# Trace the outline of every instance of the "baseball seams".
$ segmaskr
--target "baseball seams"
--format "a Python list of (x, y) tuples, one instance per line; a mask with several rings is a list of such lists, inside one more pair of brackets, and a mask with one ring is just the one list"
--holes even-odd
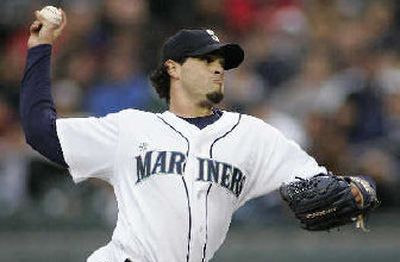
[(40, 10), (40, 14), (47, 20), (51, 23), (59, 26), (61, 24), (62, 20), (62, 14), (60, 10), (53, 6), (46, 6)]

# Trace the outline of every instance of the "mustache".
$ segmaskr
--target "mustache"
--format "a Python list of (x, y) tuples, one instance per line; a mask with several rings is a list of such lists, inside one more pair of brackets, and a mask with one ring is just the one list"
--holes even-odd
[(220, 76), (218, 77), (212, 77), (213, 82), (214, 81), (223, 82), (224, 80), (224, 76)]

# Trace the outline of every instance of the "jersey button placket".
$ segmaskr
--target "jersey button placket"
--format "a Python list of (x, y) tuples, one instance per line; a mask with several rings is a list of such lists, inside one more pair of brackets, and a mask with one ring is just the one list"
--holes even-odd
[(206, 239), (206, 209), (205, 211), (206, 204), (205, 197), (207, 188), (207, 184), (203, 182), (199, 181), (197, 181), (194, 187), (196, 191), (195, 196), (196, 194), (196, 240), (198, 241), (195, 241), (196, 244), (194, 252), (199, 255), (198, 261), (202, 261), (203, 253), (203, 249)]
[(196, 149), (195, 147), (192, 147), (187, 160), (186, 166), (186, 170), (184, 175), (188, 185), (189, 196), (191, 204), (191, 220), (192, 226), (190, 246), (190, 256), (189, 261), (192, 262), (201, 260), (199, 249), (203, 242), (202, 234), (200, 234), (199, 226), (202, 222), (202, 213), (201, 208), (203, 195), (196, 180), (197, 176), (197, 158), (195, 157)]
[(207, 188), (207, 184), (203, 181), (198, 180), (199, 176), (199, 162), (198, 158), (203, 158), (204, 144), (198, 140), (194, 138), (193, 141), (192, 159), (194, 164), (193, 175), (193, 190), (194, 202), (196, 202), (195, 229), (196, 239), (193, 243), (193, 253), (196, 253), (196, 261), (202, 261), (203, 253), (203, 248), (205, 241), (205, 222), (205, 196)]

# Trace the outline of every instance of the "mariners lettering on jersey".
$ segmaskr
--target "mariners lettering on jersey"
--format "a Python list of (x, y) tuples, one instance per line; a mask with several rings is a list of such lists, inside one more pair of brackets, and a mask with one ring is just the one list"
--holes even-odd
[[(170, 151), (149, 151), (142, 155), (136, 156), (137, 175), (137, 179), (136, 183), (138, 183), (152, 175), (162, 175), (171, 174), (182, 175), (186, 161), (186, 155), (180, 152)], [(227, 189), (237, 197), (241, 194), (244, 184), (246, 178), (240, 169), (230, 164), (206, 158), (196, 158), (198, 165), (198, 174), (196, 180), (198, 181), (211, 182), (216, 183)]]
[(137, 183), (150, 176), (150, 175), (161, 174), (175, 174), (182, 175), (184, 163), (186, 162), (186, 158), (184, 154), (180, 152), (160, 151), (147, 151), (144, 156), (142, 155), (136, 156), (137, 174)]
[(212, 159), (198, 158), (199, 168), (199, 174), (197, 180), (203, 181), (214, 182), (219, 184), (223, 187), (227, 189), (231, 192), (237, 197), (241, 194), (246, 178), (242, 171), (236, 167), (230, 164), (216, 161)]

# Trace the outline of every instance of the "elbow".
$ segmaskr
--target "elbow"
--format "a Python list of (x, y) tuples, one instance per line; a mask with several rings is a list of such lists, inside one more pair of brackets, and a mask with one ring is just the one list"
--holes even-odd
[(25, 139), (26, 143), (30, 145), (33, 149), (37, 150), (44, 146), (45, 145), (51, 130), (51, 121), (45, 120), (41, 118), (37, 118), (32, 117), (23, 119), (23, 125), (22, 125), (25, 136)]
[(46, 144), (46, 142), (53, 133), (56, 133), (55, 129), (55, 125), (56, 117), (53, 111), (46, 111), (39, 108), (35, 108), (27, 112), (22, 111), (21, 118), (22, 125), (23, 131), (25, 135), (25, 139), (26, 143), (30, 145), (33, 149), (37, 150), (42, 147)]
[(25, 136), (25, 140), (27, 144), (31, 146), (33, 149), (38, 150), (43, 142), (45, 135), (38, 130), (34, 128), (31, 127), (33, 126), (25, 126), (23, 128)]
[(56, 132), (55, 125), (55, 121), (42, 121), (34, 120), (36, 121), (27, 122), (23, 125), (23, 129), (25, 134), (25, 142), (33, 148), (36, 151), (51, 161), (61, 166), (61, 167), (68, 168), (68, 166), (64, 159), (61, 147)]

